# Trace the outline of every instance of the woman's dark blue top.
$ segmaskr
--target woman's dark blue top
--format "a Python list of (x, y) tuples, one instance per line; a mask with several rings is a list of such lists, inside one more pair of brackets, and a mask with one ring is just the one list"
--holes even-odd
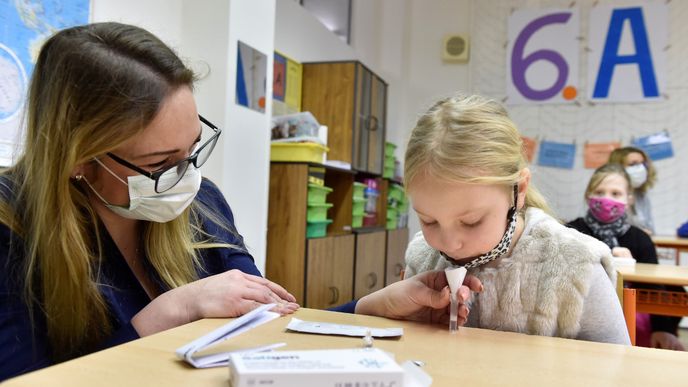
[[(31, 326), (28, 307), (23, 296), (23, 277), (21, 269), (23, 258), (10, 253), (10, 241), (22, 243), (5, 224), (0, 224), (0, 349), (0, 381), (13, 376), (50, 365), (52, 361), (49, 355), (51, 351), (45, 329), (45, 316), (35, 307), (34, 327)], [(104, 259), (100, 268), (100, 290), (109, 307), (110, 323), (113, 328), (110, 335), (99, 346), (99, 350), (139, 338), (130, 320), (150, 302), (150, 298), (132, 272), (105, 228), (101, 227)], [(205, 269), (198, 274), (202, 278), (234, 269), (257, 276), (261, 275), (251, 255), (245, 251), (243, 240), (236, 230), (231, 210), (218, 188), (204, 178), (196, 200), (213, 211), (231, 232), (206, 219), (202, 219), (203, 229), (217, 241), (239, 246), (244, 250), (225, 248), (199, 249), (199, 257)], [(355, 301), (335, 309), (344, 312), (353, 312)], [(169, 290), (150, 269), (152, 276), (163, 291)], [(1, 192), (5, 198), (12, 195), (8, 192)]]

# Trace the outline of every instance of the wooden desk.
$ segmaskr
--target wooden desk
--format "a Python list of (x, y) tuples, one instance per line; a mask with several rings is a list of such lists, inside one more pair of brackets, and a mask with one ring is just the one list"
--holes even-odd
[(688, 238), (682, 238), (675, 236), (651, 236), (652, 240), (657, 247), (670, 248), (675, 249), (675, 261), (677, 266), (680, 265), (680, 252), (688, 252)]
[[(295, 315), (299, 319), (380, 327), (404, 327), (404, 336), (397, 340), (376, 339), (374, 345), (394, 353), (399, 363), (408, 360), (420, 360), (426, 363), (424, 368), (434, 379), (433, 386), (463, 385), (545, 385), (569, 386), (592, 385), (685, 385), (688, 353), (526, 335), (478, 329), (461, 328), (459, 334), (451, 335), (441, 327), (415, 323), (389, 320), (376, 317), (352, 315), (301, 308)], [(225, 323), (225, 319), (206, 319), (16, 378), (7, 382), (6, 386), (191, 386), (228, 386), (228, 368), (197, 370), (176, 359), (174, 349)], [(220, 344), (217, 348), (228, 350), (279, 342), (289, 343), (283, 350), (361, 347), (362, 339), (355, 338), (313, 335), (285, 332), (285, 327), (290, 319), (287, 315)]]
[[(618, 276), (617, 283), (617, 291), (621, 291), (624, 282), (641, 283), (661, 285), (665, 285), (688, 286), (688, 267), (684, 266), (676, 266), (666, 265), (638, 263), (634, 265), (617, 267)], [(684, 293), (639, 289), (637, 289), (636, 304), (636, 312), (676, 316), (688, 316), (688, 294)]]

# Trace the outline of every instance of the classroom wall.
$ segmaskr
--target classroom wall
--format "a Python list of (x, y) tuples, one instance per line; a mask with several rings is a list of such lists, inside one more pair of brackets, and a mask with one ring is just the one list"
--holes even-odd
[[(442, 62), (441, 55), (443, 37), (448, 34), (465, 34), (470, 32), (472, 1), (468, 0), (353, 0), (351, 43), (361, 60), (382, 76), (389, 84), (388, 94), (387, 139), (397, 144), (396, 157), (403, 162), (406, 142), (419, 115), (440, 97), (449, 95), (459, 90), (466, 91), (470, 89), (470, 73), (468, 64)], [(420, 230), (418, 219), (411, 209), (409, 224), (411, 236)]]
[[(594, 106), (582, 100), (581, 106), (548, 105), (531, 107), (509, 106), (509, 113), (525, 135), (560, 142), (576, 142), (577, 148), (576, 162), (573, 170), (533, 166), (533, 181), (545, 194), (560, 217), (567, 220), (583, 215), (585, 207), (583, 200), (584, 190), (593, 171), (583, 168), (581, 152), (585, 141), (595, 142), (620, 141), (626, 146), (633, 136), (643, 136), (667, 129), (672, 137), (675, 157), (655, 162), (658, 173), (658, 183), (650, 192), (657, 233), (675, 235), (677, 226), (688, 220), (688, 180), (684, 171), (688, 161), (688, 134), (685, 126), (688, 121), (688, 74), (685, 70), (685, 59), (688, 55), (688, 26), (685, 22), (688, 12), (688, 1), (669, 1), (669, 47), (667, 51), (667, 100), (649, 103), (599, 104)], [(567, 0), (516, 1), (473, 1), (472, 47), (470, 66), (473, 91), (499, 99), (505, 98), (505, 70), (507, 19), (513, 7), (569, 7), (572, 2)], [(587, 56), (584, 48), (587, 31), (590, 8), (594, 2), (580, 1), (573, 3), (580, 9), (581, 20), (580, 95), (587, 94)], [(595, 2), (601, 5), (638, 5), (639, 1), (610, 0)]]
[(199, 113), (224, 130), (213, 155), (202, 169), (203, 175), (214, 181), (222, 191), (233, 210), (237, 227), (243, 236), (250, 253), (254, 256), (258, 268), (264, 273), (266, 244), (269, 166), (269, 118), (271, 114), (271, 83), (266, 84), (267, 112), (260, 113), (235, 105), (235, 76), (237, 56), (237, 40), (241, 40), (268, 55), (267, 79), (272, 78), (272, 57), (274, 37), (275, 0), (204, 0), (200, 1), (176, 0), (121, 0), (117, 2), (102, 0), (92, 0), (92, 21), (118, 21), (138, 25), (149, 30), (175, 49), (202, 78), (197, 84), (195, 94)]
[[(586, 39), (589, 11), (593, 2), (561, 0), (398, 0), (353, 0), (352, 45), (361, 59), (390, 82), (390, 97), (388, 109), (388, 139), (398, 143), (397, 157), (403, 159), (404, 144), (418, 116), (432, 101), (457, 91), (475, 92), (501, 100), (505, 95), (506, 49), (507, 16), (517, 7), (543, 8), (575, 6), (581, 8), (581, 35)], [(688, 54), (688, 26), (684, 21), (688, 13), (688, 2), (669, 2), (670, 14), (668, 61), (668, 100), (650, 103), (567, 106), (550, 105), (538, 107), (508, 106), (509, 112), (524, 135), (560, 142), (575, 141), (578, 146), (575, 169), (568, 170), (531, 165), (534, 184), (542, 190), (559, 216), (567, 221), (584, 213), (583, 191), (592, 171), (583, 168), (581, 152), (585, 142), (621, 141), (625, 145), (635, 136), (641, 136), (668, 129), (672, 137), (676, 157), (655, 163), (659, 173), (658, 183), (650, 192), (658, 234), (673, 234), (680, 224), (688, 220), (688, 203), (685, 199), (688, 188), (688, 181), (679, 168), (687, 164), (688, 135), (684, 125), (688, 113), (684, 107), (688, 96), (688, 77), (683, 60)], [(470, 41), (470, 60), (468, 64), (449, 64), (441, 62), (440, 51), (443, 35), (449, 33), (468, 33)], [(587, 84), (586, 74), (587, 58), (582, 45), (580, 65), (581, 86)], [(602, 5), (638, 5), (639, 1), (610, 0), (596, 2)], [(412, 213), (410, 225), (412, 234), (419, 230), (416, 217)]]

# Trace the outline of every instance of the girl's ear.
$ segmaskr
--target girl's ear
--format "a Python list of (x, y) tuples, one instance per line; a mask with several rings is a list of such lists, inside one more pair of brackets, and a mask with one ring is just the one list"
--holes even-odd
[(520, 173), (520, 177), (518, 187), (518, 201), (517, 210), (521, 210), (525, 206), (525, 202), (526, 194), (531, 178), (531, 173), (529, 168), (523, 168)]

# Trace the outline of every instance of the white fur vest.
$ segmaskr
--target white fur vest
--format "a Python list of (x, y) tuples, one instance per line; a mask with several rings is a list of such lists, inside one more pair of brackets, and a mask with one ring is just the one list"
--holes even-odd
[[(613, 285), (616, 281), (616, 273), (612, 264), (611, 251), (602, 242), (566, 227), (539, 209), (529, 208), (525, 215), (525, 228), (511, 254), (485, 266), (469, 270), (469, 273), (479, 278), (484, 286), (483, 291), (474, 295), (466, 326), (524, 333), (536, 335), (575, 338), (579, 331), (584, 302), (590, 288), (593, 265), (602, 264)], [(420, 231), (409, 245), (406, 255), (406, 278), (427, 270), (443, 269), (449, 266), (448, 262), (426, 243)]]

